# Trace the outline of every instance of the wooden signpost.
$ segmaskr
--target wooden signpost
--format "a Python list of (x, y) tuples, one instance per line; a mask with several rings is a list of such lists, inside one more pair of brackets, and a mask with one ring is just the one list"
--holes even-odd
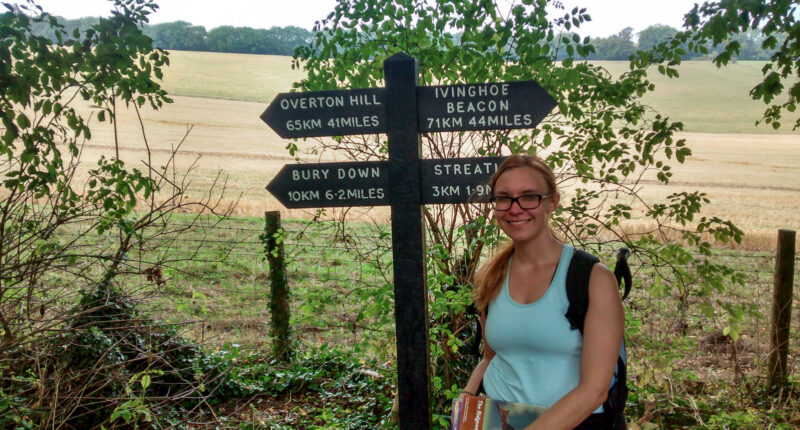
[(421, 205), (444, 204), (487, 201), (491, 193), (486, 184), (504, 157), (467, 158), (430, 160), (420, 159), (420, 132), (534, 128), (556, 105), (556, 101), (534, 81), (419, 87), (417, 60), (401, 52), (384, 61), (386, 88), (376, 88), (279, 94), (260, 117), (283, 138), (388, 133), (388, 161), (381, 161), (285, 165), (266, 188), (285, 206), (295, 208), (391, 205), (400, 429), (431, 429), (430, 373), (424, 231)]

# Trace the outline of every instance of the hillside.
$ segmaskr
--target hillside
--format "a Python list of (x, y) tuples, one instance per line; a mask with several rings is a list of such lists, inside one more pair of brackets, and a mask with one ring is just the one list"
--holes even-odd
[[(668, 79), (654, 70), (650, 77), (656, 86), (656, 91), (644, 99), (654, 110), (684, 123), (685, 131), (709, 133), (777, 133), (771, 127), (755, 126), (754, 121), (761, 117), (764, 105), (749, 98), (748, 91), (759, 79), (763, 62), (744, 61), (719, 69), (707, 61), (688, 61), (679, 67), (680, 79)], [(179, 51), (171, 51), (171, 64), (165, 74), (164, 85), (168, 92), (177, 95), (269, 103), (277, 93), (290, 91), (292, 83), (303, 78), (302, 71), (291, 69), (291, 57), (278, 56)], [(602, 65), (614, 76), (628, 70), (627, 62), (604, 61), (595, 63)], [(778, 133), (790, 133), (791, 129), (783, 127)]]
[[(674, 165), (675, 175), (669, 185), (656, 184), (648, 179), (647, 198), (658, 200), (675, 191), (697, 190), (707, 193), (711, 201), (704, 214), (729, 219), (748, 232), (746, 247), (753, 249), (772, 249), (776, 229), (796, 226), (800, 221), (797, 193), (797, 172), (800, 167), (800, 140), (786, 128), (777, 133), (764, 127), (755, 128), (750, 124), (760, 113), (760, 106), (747, 98), (747, 83), (757, 79), (759, 64), (739, 62), (730, 68), (718, 70), (708, 63), (690, 62), (681, 67), (682, 78), (670, 81), (655, 76), (657, 90), (646, 101), (669, 116), (686, 121), (688, 130), (680, 135), (694, 152), (684, 165)], [(292, 82), (302, 78), (302, 73), (291, 69), (290, 57), (188, 52), (177, 51), (171, 54), (172, 64), (165, 74), (165, 86), (176, 101), (158, 111), (143, 109), (141, 113), (156, 158), (165, 155), (192, 128), (182, 147), (178, 165), (195, 168), (192, 192), (199, 192), (216, 178), (217, 170), (222, 168), (228, 177), (226, 198), (239, 201), (237, 213), (257, 216), (267, 210), (283, 208), (263, 189), (281, 166), (293, 162), (285, 147), (290, 141), (282, 139), (260, 120), (259, 116), (278, 92), (289, 92)], [(142, 159), (141, 132), (132, 109), (118, 112), (122, 120), (117, 131), (123, 159), (134, 162)], [(85, 159), (94, 159), (113, 150), (113, 129), (105, 123), (94, 123), (93, 138), (84, 148)], [(301, 152), (300, 156), (309, 162), (335, 159), (342, 154), (313, 154)], [(626, 68), (622, 62), (602, 63), (613, 73), (620, 73)], [(313, 142), (301, 140), (297, 144), (303, 149)], [(291, 216), (305, 216), (299, 211), (290, 211)], [(88, 104), (83, 109), (93, 110)]]

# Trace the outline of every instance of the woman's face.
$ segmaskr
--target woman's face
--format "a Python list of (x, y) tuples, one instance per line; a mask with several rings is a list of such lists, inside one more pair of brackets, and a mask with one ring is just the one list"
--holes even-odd
[[(515, 242), (527, 241), (535, 238), (547, 231), (548, 213), (553, 211), (558, 205), (558, 194), (550, 194), (553, 190), (549, 189), (544, 177), (540, 172), (532, 168), (523, 166), (509, 169), (501, 174), (496, 181), (493, 191), (493, 197), (506, 197), (517, 198), (521, 196), (544, 195), (538, 207), (531, 209), (522, 209), (517, 201), (512, 202), (509, 209), (503, 211), (495, 209), (494, 215), (501, 229)], [(530, 207), (531, 198), (526, 198), (523, 206)]]

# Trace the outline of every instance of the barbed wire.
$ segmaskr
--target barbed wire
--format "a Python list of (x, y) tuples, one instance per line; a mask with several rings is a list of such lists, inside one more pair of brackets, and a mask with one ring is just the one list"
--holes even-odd
[[(337, 221), (318, 221), (314, 223), (291, 221), (285, 221), (282, 226), (287, 235), (284, 244), (289, 250), (289, 261), (306, 262), (319, 261), (320, 255), (313, 257), (299, 255), (306, 250), (322, 250), (334, 253), (347, 254), (353, 253), (354, 247), (363, 247), (363, 242), (370, 242), (372, 249), (371, 256), (376, 252), (382, 252), (388, 255), (390, 248), (389, 244), (378, 244), (374, 241), (387, 238), (378, 238), (374, 235), (351, 230), (344, 233), (349, 243), (337, 244), (330, 241), (341, 242), (342, 232)], [(206, 244), (227, 248), (225, 252), (228, 258), (251, 258), (259, 260), (264, 259), (263, 242), (257, 235), (264, 234), (265, 229), (238, 225), (244, 222), (251, 223), (255, 222), (250, 220), (243, 221), (231, 220), (227, 223), (206, 225), (202, 221), (191, 224), (178, 222), (170, 224), (170, 228), (198, 228), (207, 236), (199, 238), (172, 238), (165, 242), (172, 243), (201, 245)], [(751, 262), (761, 260), (759, 267), (774, 266), (777, 256), (763, 251), (723, 250), (713, 250), (713, 255), (709, 257), (702, 253), (694, 251), (690, 254), (696, 259), (723, 258), (728, 266), (742, 260)], [(195, 256), (194, 260), (198, 262), (219, 262), (219, 259), (201, 259), (211, 254), (220, 253), (219, 249), (202, 249), (184, 250), (175, 248), (169, 251), (172, 255), (183, 256)], [(736, 272), (759, 275), (774, 275), (774, 270), (757, 267), (736, 268)], [(68, 232), (63, 234), (69, 236), (84, 236), (91, 240), (114, 237), (90, 233)], [(228, 239), (216, 237), (227, 231), (253, 233), (247, 236)], [(334, 261), (343, 264), (364, 264), (364, 260), (344, 258), (337, 256)], [(674, 265), (674, 267), (686, 270), (693, 267), (689, 265)], [(639, 265), (646, 268), (663, 267), (654, 265), (645, 266)], [(796, 269), (793, 273), (800, 276), (800, 269)], [(795, 256), (794, 261), (799, 262), (800, 256)], [(304, 240), (296, 240), (298, 236)], [(325, 236), (318, 235), (325, 232)]]

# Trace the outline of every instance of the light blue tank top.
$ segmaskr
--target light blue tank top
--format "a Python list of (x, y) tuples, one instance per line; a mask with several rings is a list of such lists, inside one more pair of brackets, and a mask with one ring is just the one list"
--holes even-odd
[[(582, 345), (582, 338), (579, 330), (571, 330), (565, 315), (569, 304), (565, 287), (566, 275), (573, 251), (572, 246), (564, 244), (555, 274), (545, 294), (535, 302), (528, 304), (521, 304), (512, 299), (509, 292), (509, 269), (498, 296), (490, 303), (486, 324), (486, 340), (496, 353), (484, 374), (483, 383), (488, 396), (497, 399), (549, 407), (578, 385)], [(602, 406), (596, 411), (602, 412)]]

